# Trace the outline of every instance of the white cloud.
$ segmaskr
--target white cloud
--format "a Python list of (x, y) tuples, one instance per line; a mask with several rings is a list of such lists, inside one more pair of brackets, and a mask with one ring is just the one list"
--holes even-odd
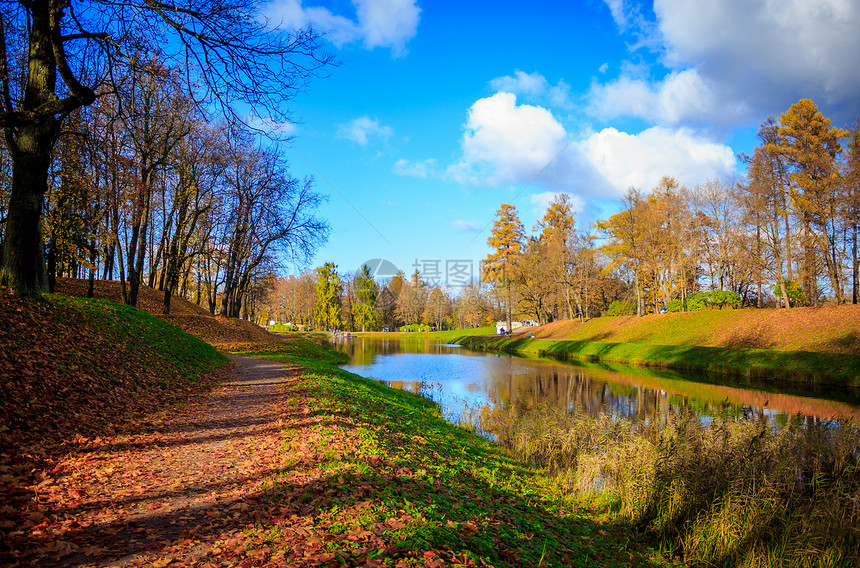
[(405, 159), (399, 159), (394, 165), (394, 172), (400, 176), (415, 177), (425, 179), (431, 177), (435, 177), (436, 173), (436, 160), (432, 158), (421, 161), (409, 161)]
[(650, 128), (638, 134), (631, 134), (608, 128), (579, 141), (572, 141), (570, 135), (548, 109), (529, 105), (517, 105), (515, 94), (499, 93), (491, 97), (481, 99), (472, 105), (461, 144), (462, 158), (447, 168), (447, 173), (455, 182), (478, 186), (501, 187), (511, 185), (535, 185), (548, 191), (539, 195), (550, 198), (558, 192), (568, 192), (584, 208), (583, 196), (601, 199), (611, 199), (621, 195), (630, 185), (647, 190), (652, 189), (663, 175), (675, 176), (682, 184), (695, 185), (707, 179), (729, 175), (734, 172), (736, 163), (732, 148), (703, 138), (690, 129)]
[(605, 74), (609, 68), (609, 64), (606, 62), (605, 62), (599, 67), (598, 71), (602, 74)]
[(625, 0), (604, 0), (605, 3), (609, 8), (612, 15), (613, 19), (618, 27), (623, 30), (627, 28), (629, 19), (628, 12), (629, 11), (625, 4)]
[(714, 88), (706, 83), (696, 70), (689, 69), (670, 73), (661, 81), (653, 83), (641, 78), (636, 78), (626, 73), (614, 81), (605, 84), (593, 83), (590, 94), (591, 111), (609, 117), (632, 116), (661, 124), (703, 123), (712, 120), (716, 115), (720, 115), (722, 123), (738, 119), (743, 112), (741, 108), (728, 106), (726, 102), (718, 98)]
[(288, 29), (300, 28), (310, 24), (326, 34), (327, 39), (339, 48), (345, 45), (360, 41), (365, 48), (384, 47), (391, 48), (394, 56), (403, 56), (406, 52), (406, 43), (416, 35), (421, 11), (415, 0), (352, 0), (356, 16), (356, 20), (332, 13), (329, 9), (322, 7), (304, 7), (301, 0), (274, 0), (269, 6), (266, 16), (278, 27)]
[[(655, 51), (670, 73), (666, 78), (652, 83), (627, 72), (609, 84), (591, 89), (592, 106), (601, 107), (604, 97), (617, 112), (669, 124), (709, 121), (720, 126), (730, 125), (740, 120), (759, 122), (769, 114), (779, 114), (801, 98), (811, 98), (838, 124), (853, 120), (860, 105), (860, 43), (860, 4), (855, 0), (793, 0), (787, 3), (768, 0), (711, 0), (707, 2), (691, 2), (687, 0), (654, 0), (655, 21), (646, 21), (642, 16), (641, 3), (630, 0), (604, 0), (622, 33), (629, 31), (639, 39), (632, 49), (647, 46)], [(649, 104), (634, 100), (640, 93)]]
[(371, 137), (378, 137), (383, 139), (387, 139), (393, 135), (393, 131), (391, 127), (380, 124), (378, 120), (365, 116), (354, 119), (347, 123), (339, 125), (337, 131), (337, 136), (357, 143), (365, 147)]
[(461, 232), (479, 232), (484, 228), (484, 224), (476, 221), (466, 221), (462, 219), (457, 219), (451, 223), (451, 227), (456, 231)]
[(733, 150), (727, 146), (696, 137), (694, 133), (686, 129), (672, 130), (661, 127), (652, 127), (636, 135), (621, 132), (612, 127), (593, 134), (580, 145), (588, 160), (619, 194), (631, 186), (645, 190), (655, 187), (662, 176), (668, 175), (676, 178), (680, 183), (690, 186), (733, 174), (737, 165)]
[(548, 89), (548, 82), (540, 73), (536, 72), (528, 74), (518, 69), (514, 71), (514, 76), (504, 76), (492, 79), (489, 85), (496, 91), (512, 93), (519, 95), (527, 95), (536, 96), (541, 95)]
[(693, 3), (682, 0), (655, 0), (654, 7), (660, 31), (667, 47), (667, 62), (676, 65), (699, 64), (705, 76), (724, 81), (741, 79), (790, 87), (812, 88), (829, 98), (857, 97), (860, 80), (856, 71), (860, 63), (860, 5), (854, 0), (796, 0), (776, 4), (768, 0), (721, 0), (717, 2)]
[(516, 95), (509, 93), (497, 93), (491, 97), (478, 100), (471, 107), (462, 142), (463, 158), (448, 170), (453, 178), (461, 183), (497, 185), (521, 182), (530, 175), (535, 175), (552, 162), (565, 143), (566, 133), (564, 128), (546, 108), (528, 105), (516, 105)]
[(569, 109), (573, 106), (570, 99), (570, 86), (564, 80), (560, 80), (556, 85), (551, 86), (545, 77), (538, 72), (526, 73), (518, 69), (516, 69), (513, 76), (504, 76), (495, 78), (490, 81), (490, 87), (495, 91), (515, 94), (533, 102), (545, 102), (554, 107)]
[(548, 95), (548, 100), (553, 107), (557, 107), (565, 109), (570, 109), (574, 106), (571, 100), (570, 93), (570, 86), (561, 79), (556, 86), (550, 87)]

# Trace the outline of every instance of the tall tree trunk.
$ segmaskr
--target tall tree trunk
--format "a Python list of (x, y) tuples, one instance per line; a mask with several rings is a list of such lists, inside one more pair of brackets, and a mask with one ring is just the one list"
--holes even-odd
[[(53, 147), (56, 141), (62, 116), (84, 104), (90, 104), (94, 99), (93, 93), (79, 85), (67, 85), (78, 94), (61, 100), (56, 96), (57, 54), (52, 38), (60, 34), (59, 23), (67, 3), (40, 1), (22, 3), (29, 10), (26, 82), (18, 113), (4, 104), (7, 116), (15, 116), (3, 126), (12, 161), (12, 184), (7, 213), (0, 277), (0, 284), (8, 285), (22, 295), (39, 296), (47, 289), (43, 234), (41, 228), (41, 219), (44, 196), (47, 190), (48, 175)], [(2, 49), (5, 63), (6, 50), (5, 32), (0, 22), (0, 33), (4, 38)], [(15, 125), (15, 118), (23, 122)]]
[(88, 281), (87, 298), (94, 298), (94, 285), (95, 275), (97, 271), (96, 261), (97, 257), (98, 244), (95, 240), (91, 240), (89, 244), (90, 256), (90, 265), (88, 277)]
[(6, 221), (2, 269), (0, 273), (0, 282), (14, 289), (20, 294), (38, 296), (48, 290), (41, 219), (44, 196), (47, 190), (48, 171), (50, 166), (56, 120), (47, 118), (46, 124), (20, 127), (12, 157), (13, 180)]
[(856, 218), (852, 224), (852, 278), (852, 304), (858, 304), (860, 292), (860, 279), (857, 278), (860, 276), (860, 258), (858, 258), (858, 226)]
[(507, 299), (506, 303), (507, 319), (507, 326), (506, 330), (508, 334), (512, 334), (512, 312), (511, 291), (510, 280), (507, 276), (506, 272), (507, 264), (507, 259), (504, 264), (506, 287), (506, 295)]
[(635, 281), (635, 288), (637, 303), (637, 316), (642, 318), (643, 314), (643, 299), (639, 279), (638, 271), (636, 271), (634, 275)]

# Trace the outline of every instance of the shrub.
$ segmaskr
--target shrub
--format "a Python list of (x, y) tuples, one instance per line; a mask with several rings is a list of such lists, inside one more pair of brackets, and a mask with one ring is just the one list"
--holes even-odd
[[(805, 303), (805, 297), (799, 285), (795, 281), (786, 280), (785, 283), (786, 291), (788, 295), (790, 304), (791, 306), (802, 305)], [(782, 298), (782, 290), (778, 283), (772, 290), (777, 299), (778, 304), (781, 304)]]
[(411, 324), (400, 327), (400, 331), (405, 332), (427, 332), (431, 331), (431, 327), (426, 324)]
[(598, 418), (550, 406), (512, 409), (509, 423), (497, 416), (504, 429), (501, 436), (519, 457), (547, 470), (568, 491), (604, 494), (620, 514), (655, 537), (662, 548), (677, 553), (681, 551), (691, 564), (706, 566), (860, 566), (860, 515), (855, 504), (860, 487), (857, 457), (860, 446), (860, 425), (852, 423), (807, 423), (799, 417), (779, 427), (746, 419), (716, 418), (707, 424), (694, 415), (675, 415), (658, 424), (637, 424), (603, 414)]
[(634, 302), (630, 301), (622, 301), (616, 300), (611, 303), (604, 315), (607, 316), (634, 315), (636, 314), (636, 306)]
[[(717, 308), (721, 309), (726, 306), (735, 307), (739, 307), (741, 302), (741, 297), (737, 292), (726, 290), (715, 290), (717, 291), (700, 292), (687, 297), (686, 302), (686, 307), (687, 311), (700, 311), (700, 310)], [(670, 300), (666, 311), (675, 312), (684, 310), (684, 303), (679, 299)]]

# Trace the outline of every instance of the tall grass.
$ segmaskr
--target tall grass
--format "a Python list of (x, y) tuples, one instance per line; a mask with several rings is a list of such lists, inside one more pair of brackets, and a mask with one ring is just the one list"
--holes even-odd
[(856, 424), (828, 424), (797, 419), (783, 427), (740, 419), (718, 419), (706, 425), (693, 415), (674, 416), (665, 423), (640, 426), (606, 416), (598, 418), (568, 413), (553, 407), (513, 410), (507, 420), (496, 414), (494, 424), (486, 424), (522, 458), (549, 470), (563, 487), (573, 491), (602, 493), (619, 513), (655, 537), (662, 549), (682, 556), (684, 560), (700, 566), (860, 566), (860, 427)]

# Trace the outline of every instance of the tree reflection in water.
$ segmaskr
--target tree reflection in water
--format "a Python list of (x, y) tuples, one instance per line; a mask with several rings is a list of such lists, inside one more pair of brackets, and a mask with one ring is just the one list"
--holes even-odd
[(429, 340), (357, 337), (335, 345), (351, 357), (351, 363), (343, 368), (357, 374), (379, 380), (393, 387), (419, 394), (440, 404), (442, 415), (450, 421), (471, 427), (481, 434), (494, 439), (505, 438), (506, 415), (543, 405), (596, 417), (607, 415), (642, 426), (665, 424), (670, 417), (693, 412), (705, 423), (716, 418), (736, 417), (782, 425), (798, 414), (810, 423), (838, 420), (857, 422), (860, 418), (860, 393), (842, 393), (842, 400), (828, 399), (823, 392), (777, 390), (772, 386), (734, 385), (726, 378), (602, 364), (575, 364), (469, 351), (456, 346), (433, 343)]

